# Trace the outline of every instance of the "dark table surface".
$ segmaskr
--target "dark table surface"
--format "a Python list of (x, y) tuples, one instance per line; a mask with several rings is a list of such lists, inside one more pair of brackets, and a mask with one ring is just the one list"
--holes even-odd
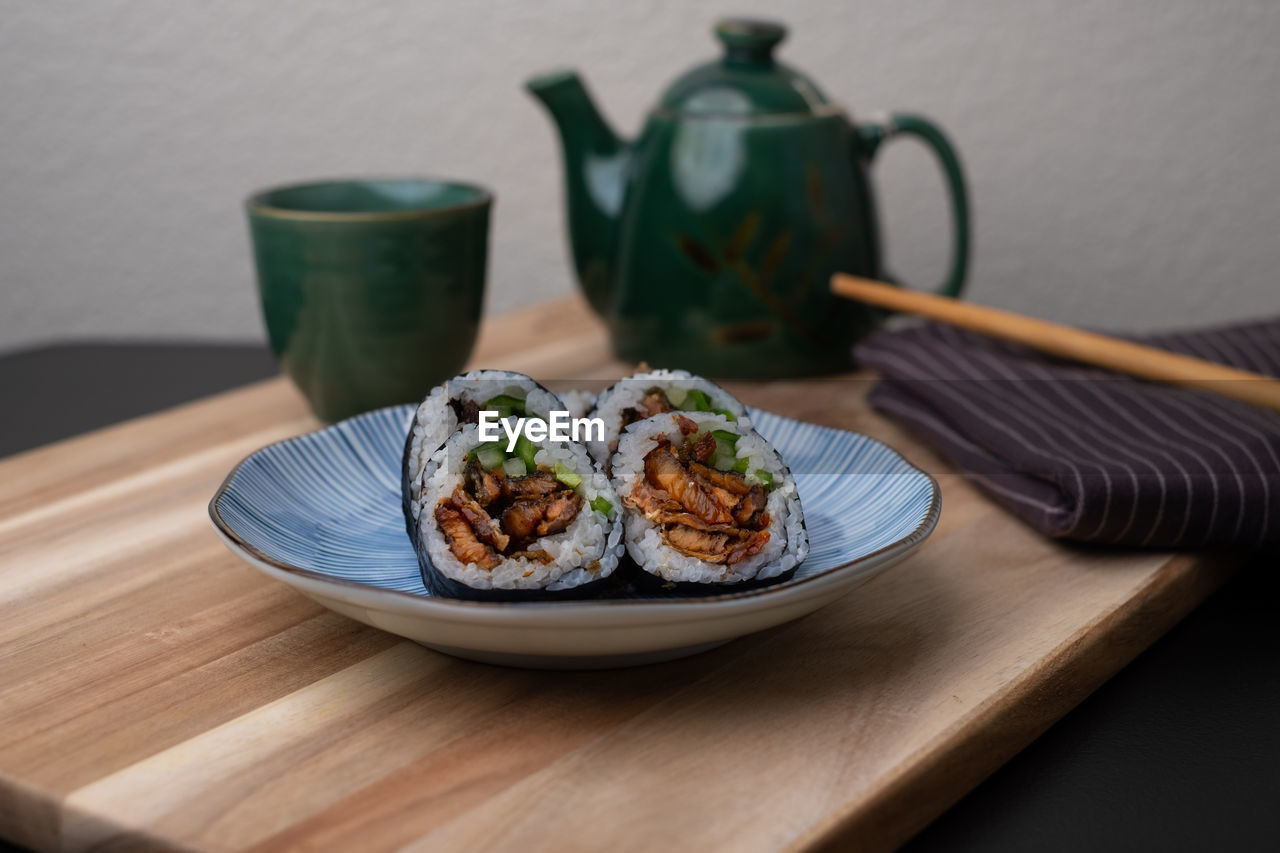
[[(1252, 559), (1251, 565), (1146, 652), (909, 843), (908, 851), (1280, 850), (1280, 620), (1275, 616), (1280, 584), (1275, 555)], [(0, 457), (273, 375), (276, 370), (266, 349), (248, 346), (81, 344), (43, 348), (0, 357)]]

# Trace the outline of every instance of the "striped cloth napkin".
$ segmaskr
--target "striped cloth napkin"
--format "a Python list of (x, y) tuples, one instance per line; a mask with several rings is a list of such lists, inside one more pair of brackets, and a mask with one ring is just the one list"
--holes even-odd
[[(879, 333), (857, 348), (858, 359), (884, 377), (869, 394), (873, 406), (900, 420), (942, 452), (997, 501), (1046, 535), (1082, 541), (1152, 547), (1273, 546), (1280, 542), (1280, 414), (1207, 393), (1154, 384), (1045, 356), (1028, 349), (932, 322), (909, 329)], [(1280, 319), (1206, 331), (1135, 338), (1146, 344), (1264, 374), (1280, 375)]]

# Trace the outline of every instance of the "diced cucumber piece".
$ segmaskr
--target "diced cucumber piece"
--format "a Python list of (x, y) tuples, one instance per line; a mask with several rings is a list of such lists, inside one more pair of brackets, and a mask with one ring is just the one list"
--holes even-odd
[(583, 478), (567, 466), (562, 461), (557, 461), (554, 466), (554, 478), (570, 488), (576, 488), (581, 482)]
[(667, 397), (671, 404), (679, 408), (685, 400), (688, 392), (685, 388), (671, 387), (665, 390)]
[(469, 460), (478, 456), (481, 451), (490, 448), (495, 448), (502, 449), (502, 441), (490, 441), (488, 442), (482, 442), (474, 446), (466, 455), (465, 460)]
[(730, 422), (737, 422), (737, 416), (727, 409), (714, 409), (714, 413), (722, 416)]
[(522, 433), (517, 438), (515, 448), (515, 455), (525, 463), (526, 469), (529, 473), (537, 469), (535, 458), (538, 449), (536, 445)]
[(716, 436), (716, 449), (712, 456), (712, 467), (721, 470), (730, 470), (736, 462), (736, 451), (733, 443)]
[(717, 440), (721, 440), (727, 442), (732, 446), (736, 446), (736, 443), (740, 436), (736, 433), (725, 430), (713, 430), (712, 435), (716, 437)]
[(500, 394), (485, 402), (480, 408), (486, 410), (495, 410), (499, 412), (500, 417), (508, 417), (514, 414), (525, 415), (525, 399), (520, 397), (508, 394)]
[(601, 496), (597, 496), (591, 500), (590, 505), (593, 510), (609, 517), (613, 510), (613, 506), (611, 502)]
[(492, 470), (502, 465), (505, 459), (505, 455), (500, 445), (496, 443), (488, 443), (478, 446), (474, 451), (475, 457), (486, 470)]
[(502, 467), (506, 475), (513, 478), (525, 476), (528, 472), (527, 466), (523, 459), (516, 457), (506, 458), (502, 463)]
[(774, 481), (772, 473), (760, 469), (758, 469), (753, 472), (754, 477), (764, 488), (768, 489), (772, 487)]
[(706, 393), (698, 389), (689, 389), (685, 398), (679, 405), (682, 410), (691, 411), (710, 412), (711, 408), (710, 401)]
[(747, 472), (749, 465), (749, 457), (743, 457), (737, 459), (733, 466), (735, 472), (744, 474)]

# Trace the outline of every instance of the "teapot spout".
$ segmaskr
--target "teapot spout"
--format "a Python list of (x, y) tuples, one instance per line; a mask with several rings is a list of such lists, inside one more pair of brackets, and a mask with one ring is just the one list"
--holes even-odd
[(525, 87), (549, 112), (559, 133), (564, 161), (568, 228), (572, 253), (579, 283), (593, 309), (604, 316), (613, 289), (615, 257), (630, 150), (627, 144), (614, 133), (600, 113), (578, 75), (572, 71), (560, 71), (531, 78)]

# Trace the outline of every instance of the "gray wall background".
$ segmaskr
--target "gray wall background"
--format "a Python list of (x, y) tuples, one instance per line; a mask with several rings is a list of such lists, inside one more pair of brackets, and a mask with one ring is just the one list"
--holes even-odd
[[(856, 116), (891, 107), (925, 112), (949, 129), (967, 164), (976, 214), (971, 299), (1069, 322), (1119, 329), (1186, 325), (1280, 313), (1280, 4), (1239, 0), (1059, 0), (793, 2), (525, 2), (230, 0), (216, 3), (126, 0), (0, 2), (0, 351), (68, 337), (263, 338), (240, 200), (254, 187), (316, 176), (421, 173), (477, 180), (497, 193), (487, 310), (500, 311), (568, 292), (573, 285), (563, 244), (559, 154), (548, 121), (519, 88), (526, 75), (560, 65), (579, 66), (618, 129), (632, 135), (659, 92), (678, 71), (717, 52), (708, 28), (722, 14), (749, 13), (786, 19), (792, 30), (782, 58), (808, 71)], [(888, 148), (876, 170), (892, 266), (907, 279), (930, 284), (946, 264), (949, 237), (940, 177), (924, 150), (904, 141)]]

